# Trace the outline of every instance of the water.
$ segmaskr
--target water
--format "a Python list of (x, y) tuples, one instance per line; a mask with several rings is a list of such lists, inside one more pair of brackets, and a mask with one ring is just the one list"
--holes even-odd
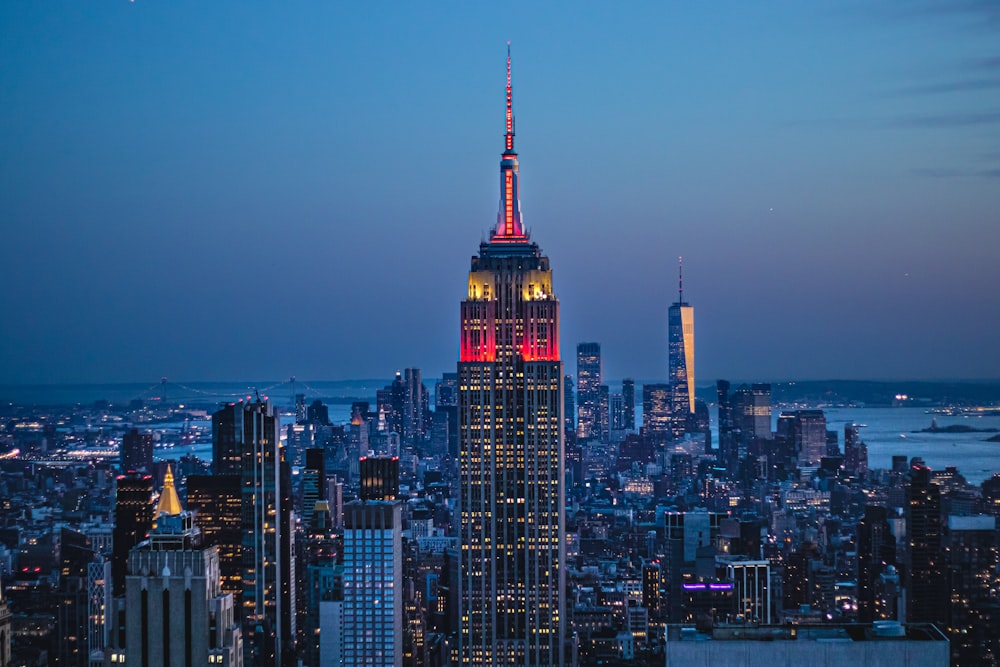
[[(842, 449), (844, 425), (851, 422), (867, 425), (861, 430), (862, 439), (868, 446), (870, 468), (890, 469), (892, 456), (920, 457), (933, 469), (943, 469), (947, 466), (957, 466), (968, 482), (977, 485), (995, 473), (1000, 473), (1000, 443), (986, 442), (994, 433), (920, 433), (935, 419), (939, 427), (960, 424), (980, 429), (1000, 428), (1000, 412), (977, 415), (954, 416), (929, 414), (922, 408), (826, 408), (827, 429), (836, 431)], [(210, 460), (212, 454), (210, 441), (203, 440), (194, 444), (155, 449), (155, 457), (165, 460), (175, 460), (186, 454), (192, 454), (204, 460)], [(348, 422), (350, 410), (347, 405), (332, 405), (329, 410), (332, 423)], [(207, 421), (190, 424), (204, 429), (210, 440), (211, 424)], [(170, 433), (178, 432), (183, 424), (158, 425)], [(282, 427), (291, 422), (290, 417), (282, 417)], [(774, 410), (775, 424), (779, 410)]]
[(825, 408), (827, 428), (838, 432), (842, 450), (844, 424), (852, 422), (868, 425), (861, 429), (861, 437), (868, 447), (870, 468), (891, 468), (892, 455), (917, 456), (923, 458), (928, 466), (936, 470), (955, 465), (970, 483), (978, 484), (1000, 470), (1000, 443), (985, 441), (998, 433), (925, 433), (915, 432), (930, 426), (932, 418), (942, 428), (952, 425), (964, 425), (979, 429), (1000, 429), (1000, 413), (994, 412), (985, 414), (952, 416), (926, 413), (923, 408)]

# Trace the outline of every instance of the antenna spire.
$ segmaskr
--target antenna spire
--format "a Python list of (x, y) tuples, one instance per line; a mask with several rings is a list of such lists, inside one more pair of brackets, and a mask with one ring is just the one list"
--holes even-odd
[(510, 41), (507, 45), (506, 113), (505, 149), (501, 157), (501, 166), (500, 202), (496, 227), (491, 237), (491, 242), (522, 242), (527, 240), (521, 219), (519, 195), (519, 180), (518, 157), (514, 149), (514, 126), (512, 98)]
[(507, 67), (506, 90), (506, 124), (505, 151), (513, 151), (514, 125), (513, 118), (512, 101), (511, 65), (510, 44), (510, 40), (507, 43)]
[(682, 265), (682, 256), (678, 256), (678, 269), (679, 281), (678, 285), (679, 291), (679, 304), (683, 306), (683, 288)]

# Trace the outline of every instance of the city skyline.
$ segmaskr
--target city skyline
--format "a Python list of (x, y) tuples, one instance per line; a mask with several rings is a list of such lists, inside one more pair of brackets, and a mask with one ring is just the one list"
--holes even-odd
[[(995, 214), (1000, 157), (997, 10), (981, 3), (851, 4), (840, 7), (731, 8), (725, 14), (673, 4), (579, 10), (556, 7), (351, 9), (165, 5), (142, 1), (89, 7), (60, 4), (0, 8), (0, 84), (6, 92), (0, 170), (4, 326), (0, 327), (0, 383), (129, 382), (166, 375), (192, 381), (246, 377), (383, 378), (396, 368), (419, 366), (432, 378), (452, 369), (458, 347), (453, 306), (470, 236), (491, 228), (496, 185), (490, 156), (498, 136), (498, 53), (508, 39), (513, 43), (523, 129), (518, 145), (531, 156), (524, 202), (526, 228), (545, 229), (545, 250), (559, 259), (563, 342), (601, 341), (608, 378), (666, 379), (667, 309), (673, 298), (675, 257), (684, 255), (690, 299), (699, 306), (697, 377), (762, 379), (855, 378), (997, 378), (1000, 368), (990, 335), (1000, 324)], [(260, 303), (270, 304), (274, 326), (246, 327), (246, 317)], [(247, 369), (248, 350), (271, 350)]]

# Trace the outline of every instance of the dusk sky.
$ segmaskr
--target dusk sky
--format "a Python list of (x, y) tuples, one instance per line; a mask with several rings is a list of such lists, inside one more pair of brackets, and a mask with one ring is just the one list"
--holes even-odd
[(496, 218), (503, 133), (506, 42), (512, 45), (515, 114), (525, 222), (551, 262), (561, 308), (563, 357), (574, 374), (577, 342), (601, 342), (607, 378), (667, 379), (667, 308), (677, 297), (677, 256), (683, 254), (685, 297), (696, 309), (696, 380), (1000, 378), (1000, 3), (987, 0), (725, 3), (287, 3), (106, 0), (0, 4), (0, 384), (180, 380), (385, 378), (404, 366), (421, 367), (429, 378), (454, 369), (469, 260)]

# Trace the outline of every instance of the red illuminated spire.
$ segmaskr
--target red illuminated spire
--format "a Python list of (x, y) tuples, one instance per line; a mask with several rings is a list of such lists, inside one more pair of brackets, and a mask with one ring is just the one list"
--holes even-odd
[(512, 97), (510, 43), (508, 41), (507, 62), (505, 134), (505, 148), (501, 162), (501, 197), (496, 228), (491, 236), (491, 242), (523, 242), (527, 240), (521, 220), (519, 196), (519, 172), (517, 155), (514, 149), (514, 126)]
[(509, 40), (507, 46), (507, 67), (506, 90), (506, 127), (505, 150), (508, 152), (513, 152), (514, 146), (514, 129), (512, 105), (511, 63), (510, 46)]

